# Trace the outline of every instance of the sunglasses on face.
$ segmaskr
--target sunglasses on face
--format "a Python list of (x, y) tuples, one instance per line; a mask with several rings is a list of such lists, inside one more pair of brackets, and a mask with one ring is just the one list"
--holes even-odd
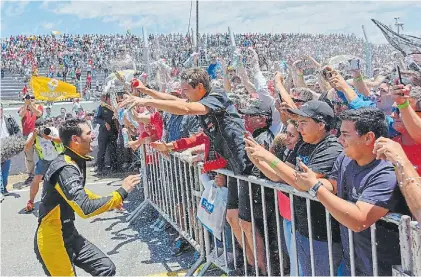
[(303, 99), (292, 98), (292, 100), (296, 103), (304, 103), (307, 101), (301, 100)]
[(346, 106), (346, 104), (340, 101), (332, 101), (332, 104), (336, 106)]

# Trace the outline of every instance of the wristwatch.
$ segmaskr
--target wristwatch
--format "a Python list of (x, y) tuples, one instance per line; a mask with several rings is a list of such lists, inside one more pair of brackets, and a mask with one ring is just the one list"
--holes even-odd
[(316, 197), (318, 189), (323, 185), (319, 180), (308, 192), (312, 197)]

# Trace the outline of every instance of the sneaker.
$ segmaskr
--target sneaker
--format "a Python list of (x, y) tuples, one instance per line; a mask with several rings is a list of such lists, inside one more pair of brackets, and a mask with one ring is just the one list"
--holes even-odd
[(30, 200), (29, 199), (25, 208), (25, 212), (30, 212), (34, 210), (34, 205), (33, 201)]
[(30, 175), (28, 177), (24, 182), (24, 184), (30, 184), (33, 180), (34, 176)]
[(3, 193), (2, 192), (3, 196), (8, 196), (9, 195), (9, 191), (8, 191), (5, 189)]
[(176, 240), (175, 245), (173, 250), (174, 254), (174, 256), (178, 256), (187, 251), (191, 249), (192, 247), (185, 239), (181, 238), (180, 238)]

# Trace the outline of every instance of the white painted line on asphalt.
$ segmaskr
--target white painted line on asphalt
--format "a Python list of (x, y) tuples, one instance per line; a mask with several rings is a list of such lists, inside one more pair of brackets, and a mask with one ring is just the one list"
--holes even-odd
[(87, 183), (84, 185), (92, 185), (101, 184), (105, 184), (114, 183), (122, 181), (121, 179), (117, 179), (119, 180), (113, 180), (103, 181), (93, 182)]
[[(121, 179), (117, 179), (119, 180), (114, 180), (102, 181), (86, 183), (85, 185), (89, 185), (104, 184), (109, 184), (113, 183), (120, 182), (123, 180)], [(29, 185), (28, 187), (24, 189), (14, 190), (15, 189), (10, 190), (11, 193), (18, 192), (22, 192), (29, 191), (30, 189)]]

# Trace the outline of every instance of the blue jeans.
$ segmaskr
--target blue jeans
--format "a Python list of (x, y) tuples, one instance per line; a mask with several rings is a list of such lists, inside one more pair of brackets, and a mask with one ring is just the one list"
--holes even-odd
[(2, 179), (1, 177), (0, 193), (4, 193), (6, 189), (8, 183), (9, 171), (10, 173), (11, 160), (7, 160), (2, 163), (1, 164), (1, 173)]
[[(315, 268), (315, 276), (329, 276), (330, 274), (329, 265), (328, 242), (322, 241), (318, 241), (313, 239), (314, 260)], [(297, 248), (298, 258), (302, 266), (301, 268), (303, 276), (311, 276), (311, 266), (310, 247), (309, 238), (302, 235), (297, 231), (296, 234)], [(333, 265), (334, 275), (337, 275), (339, 270), (340, 264), (342, 260), (342, 247), (340, 243), (334, 242), (332, 244), (332, 251)]]
[[(295, 270), (296, 259), (295, 252), (296, 252), (294, 248), (293, 249), (292, 232), (292, 222), (286, 219), (283, 219), (283, 226), (285, 242), (287, 247), (288, 254), (290, 259), (290, 276), (303, 276), (302, 272), (302, 268), (300, 263), (299, 263), (298, 264), (299, 275)], [(298, 263), (300, 260), (301, 259), (298, 259)], [(298, 243), (297, 246), (298, 248)]]

